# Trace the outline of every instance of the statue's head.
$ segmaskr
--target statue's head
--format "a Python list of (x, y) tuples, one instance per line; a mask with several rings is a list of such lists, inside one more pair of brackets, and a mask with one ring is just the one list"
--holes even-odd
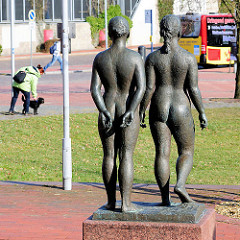
[(171, 15), (171, 14), (163, 17), (160, 23), (160, 33), (163, 38), (166, 37), (170, 36), (173, 37), (181, 37), (181, 24), (180, 19), (175, 15)]
[(164, 44), (166, 48), (166, 52), (170, 51), (170, 43), (173, 38), (178, 38), (178, 40), (181, 36), (181, 24), (180, 20), (177, 16), (173, 15), (170, 14), (163, 17), (160, 23), (160, 34), (164, 39)]
[(112, 18), (109, 22), (108, 29), (109, 33), (109, 37), (112, 39), (121, 38), (119, 37), (126, 36), (128, 39), (130, 32), (129, 25), (127, 20), (124, 18), (120, 16), (119, 16)]

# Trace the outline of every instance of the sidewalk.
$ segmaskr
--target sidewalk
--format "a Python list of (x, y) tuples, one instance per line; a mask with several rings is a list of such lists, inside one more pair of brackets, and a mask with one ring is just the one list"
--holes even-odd
[[(62, 239), (82, 239), (82, 222), (88, 218), (91, 214), (101, 206), (106, 203), (106, 195), (104, 185), (99, 183), (74, 183), (72, 191), (65, 191), (61, 189), (61, 183), (42, 183), (12, 182), (0, 182), (0, 239), (6, 239), (10, 240), (14, 239), (23, 240), (45, 239), (49, 240)], [(201, 203), (205, 204), (207, 208), (214, 208), (217, 203), (233, 203), (240, 200), (239, 186), (208, 186), (187, 185), (188, 191), (193, 199)], [(240, 220), (218, 214), (216, 214), (216, 230), (217, 240), (240, 240)], [(156, 185), (136, 184), (133, 189), (132, 201), (156, 202), (160, 201), (159, 192)], [(177, 197), (173, 192), (173, 187), (171, 187), (171, 193), (173, 201), (179, 202)], [(117, 198), (120, 199), (119, 192)]]
[[(100, 52), (105, 50), (105, 48), (102, 48), (101, 47), (97, 48), (88, 50), (84, 50), (72, 51), (69, 55), (69, 56), (74, 55), (81, 55), (96, 54)], [(32, 54), (32, 57), (44, 57), (49, 56), (49, 53), (43, 53), (37, 52)], [(17, 55), (15, 53), (15, 59), (25, 58), (29, 58), (30, 56), (29, 54), (25, 54)], [(11, 55), (7, 55), (9, 56), (0, 56), (0, 61), (2, 60), (11, 59)], [(126, 47), (135, 51), (138, 51), (138, 46), (128, 46)], [(161, 45), (162, 44), (158, 44), (154, 45), (154, 50), (160, 47)], [(146, 50), (151, 48), (151, 45), (145, 45), (146, 49)]]

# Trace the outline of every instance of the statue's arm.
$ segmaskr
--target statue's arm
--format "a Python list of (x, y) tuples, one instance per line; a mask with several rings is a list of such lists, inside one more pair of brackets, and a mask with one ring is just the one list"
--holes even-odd
[(141, 101), (145, 91), (146, 87), (146, 80), (145, 76), (144, 65), (142, 60), (140, 56), (139, 57), (137, 60), (135, 68), (134, 77), (136, 83), (134, 96), (133, 97), (126, 112), (123, 117), (123, 121), (122, 122), (121, 127), (125, 127), (129, 126), (132, 122), (133, 120), (134, 114)]
[(202, 129), (206, 128), (208, 123), (207, 120), (205, 113), (204, 106), (203, 106), (201, 94), (198, 85), (198, 67), (196, 59), (194, 56), (190, 56), (192, 57), (190, 60), (187, 76), (187, 90), (191, 99), (192, 102), (197, 110), (199, 114), (200, 125)]
[(139, 115), (140, 113), (140, 121), (144, 124), (145, 112), (150, 101), (154, 92), (155, 88), (155, 83), (156, 79), (154, 67), (151, 62), (151, 61), (148, 56), (148, 59), (147, 57), (145, 65), (146, 79), (146, 90), (140, 105), (140, 110)]
[(92, 69), (92, 73), (90, 89), (91, 95), (98, 110), (99, 110), (103, 124), (106, 128), (110, 128), (112, 125), (112, 119), (110, 114), (106, 107), (101, 91), (101, 88), (102, 84), (100, 79), (98, 76), (96, 65), (96, 62), (94, 61)]

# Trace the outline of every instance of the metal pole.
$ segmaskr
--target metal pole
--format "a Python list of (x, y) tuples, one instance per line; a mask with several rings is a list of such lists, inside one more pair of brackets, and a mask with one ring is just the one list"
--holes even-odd
[(14, 30), (15, 14), (15, 5), (14, 0), (11, 0), (11, 31), (10, 35), (11, 41), (11, 78), (12, 76), (11, 80), (13, 78), (15, 71), (15, 57), (14, 40)]
[(98, 18), (99, 16), (99, 0), (98, 1)]
[(25, 15), (26, 17), (25, 13), (25, 9), (26, 9), (25, 5), (25, 1), (23, 1), (23, 20), (25, 21), (26, 20)]
[(91, 0), (89, 0), (89, 16), (93, 15), (92, 14), (92, 9)]
[(153, 52), (153, 18), (152, 9), (151, 12), (151, 52)]
[(107, 13), (107, 0), (105, 0), (105, 38), (106, 50), (108, 47), (108, 28)]
[(151, 23), (151, 52), (153, 52), (153, 23)]
[(31, 33), (30, 39), (30, 43), (31, 47), (30, 51), (31, 55), (31, 64), (30, 64), (32, 67), (32, 27), (30, 31), (31, 32), (30, 35)]
[(132, 4), (132, 0), (130, 0), (130, 17), (132, 14), (132, 8), (133, 10)]
[(66, 190), (71, 190), (72, 188), (72, 168), (71, 145), (70, 133), (69, 122), (69, 80), (68, 57), (68, 50), (69, 46), (68, 35), (68, 1), (64, 0), (62, 0), (62, 38), (63, 60), (63, 129), (62, 152), (62, 159), (63, 169), (62, 167), (63, 175), (63, 189)]

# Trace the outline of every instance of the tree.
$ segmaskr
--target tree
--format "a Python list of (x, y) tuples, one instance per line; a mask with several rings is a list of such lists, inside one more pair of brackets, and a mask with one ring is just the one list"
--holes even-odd
[[(158, 7), (159, 19), (159, 23), (164, 16), (169, 14), (173, 14), (173, 8), (174, 0), (158, 0)], [(163, 42), (163, 38), (161, 36), (160, 38), (160, 42)]]
[[(91, 28), (91, 34), (93, 42), (95, 41), (96, 35), (98, 39), (98, 37), (99, 31), (105, 28), (105, 12), (102, 12), (99, 16), (99, 17), (90, 16), (86, 18), (86, 21), (90, 24)], [(121, 16), (125, 18), (128, 22), (129, 23), (129, 27), (132, 28), (133, 24), (131, 19), (125, 15), (122, 14), (121, 9), (119, 5), (110, 5), (107, 10), (107, 21), (108, 23), (110, 19), (116, 16)], [(98, 41), (97, 39), (97, 43), (98, 45)]]
[(31, 0), (27, 0), (30, 4), (33, 10), (35, 6), (36, 18), (36, 22), (43, 21), (44, 19), (44, 15), (43, 17), (44, 11), (45, 10), (46, 10), (47, 6), (45, 6), (45, 8), (43, 6), (43, 1), (37, 1)]
[(174, 0), (158, 0), (158, 7), (159, 17), (159, 21), (161, 21), (161, 20), (165, 15), (172, 14), (173, 12), (173, 8)]
[(239, 99), (240, 97), (240, 50), (239, 46), (240, 42), (240, 5), (239, 0), (221, 0), (220, 5), (220, 11), (223, 10), (227, 11), (232, 14), (235, 20), (237, 28), (237, 66), (237, 70), (235, 80), (236, 83), (235, 88), (235, 92), (234, 97), (235, 99)]

